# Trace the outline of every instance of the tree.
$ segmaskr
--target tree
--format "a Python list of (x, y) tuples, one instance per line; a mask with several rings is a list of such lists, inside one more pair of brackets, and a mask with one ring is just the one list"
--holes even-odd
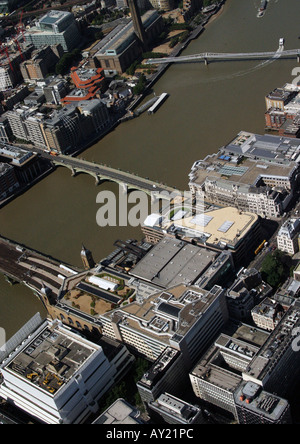
[(275, 250), (272, 254), (267, 256), (264, 260), (262, 264), (261, 271), (262, 278), (270, 285), (275, 289), (279, 287), (285, 280), (289, 275), (290, 269), (289, 262), (287, 259), (286, 255), (279, 251), (280, 250)]

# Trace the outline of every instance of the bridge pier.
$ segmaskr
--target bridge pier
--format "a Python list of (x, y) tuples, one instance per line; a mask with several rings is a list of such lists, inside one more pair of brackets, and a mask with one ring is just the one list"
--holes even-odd
[(72, 178), (73, 177), (75, 177), (77, 173), (75, 168), (73, 167), (71, 167)]
[(298, 53), (297, 56), (297, 63), (300, 63), (300, 53)]
[(128, 192), (128, 187), (126, 183), (120, 183), (119, 186), (121, 187), (123, 194), (127, 194)]
[(207, 58), (205, 56), (204, 60), (205, 66), (208, 66), (208, 62), (209, 63)]

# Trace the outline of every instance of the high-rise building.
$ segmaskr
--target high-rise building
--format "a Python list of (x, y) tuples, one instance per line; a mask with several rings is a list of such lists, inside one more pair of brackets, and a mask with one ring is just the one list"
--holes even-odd
[(63, 11), (52, 10), (50, 11), (37, 21), (35, 26), (29, 29), (25, 34), (25, 38), (26, 42), (31, 43), (38, 48), (47, 45), (53, 46), (59, 44), (61, 44), (64, 51), (69, 52), (80, 45), (81, 39), (79, 30), (73, 14)]
[(42, 424), (82, 424), (90, 414), (98, 412), (98, 403), (101, 398), (132, 363), (134, 359), (124, 346), (119, 346), (113, 351), (108, 349), (113, 345), (103, 341), (103, 345), (94, 344), (72, 330), (64, 327), (60, 321), (42, 320), (39, 314), (37, 314), (11, 338), (0, 351), (0, 365), (2, 378), (0, 384), (0, 396), (9, 403), (25, 412)]

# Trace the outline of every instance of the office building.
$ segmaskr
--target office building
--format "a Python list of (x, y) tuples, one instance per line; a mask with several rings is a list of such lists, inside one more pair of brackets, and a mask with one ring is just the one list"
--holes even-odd
[(152, 295), (141, 304), (134, 302), (127, 306), (119, 307), (115, 311), (106, 313), (100, 316), (104, 335), (111, 337), (127, 345), (131, 349), (152, 361), (156, 360), (167, 347), (171, 347), (181, 352), (187, 368), (191, 367), (221, 328), (228, 318), (228, 314), (225, 299), (224, 290), (216, 285), (209, 292), (192, 286), (179, 285)]
[(288, 253), (289, 255), (293, 255), (298, 252), (299, 248), (298, 239), (300, 228), (300, 219), (296, 218), (292, 218), (285, 221), (280, 228), (277, 235), (277, 246), (279, 250)]
[(93, 99), (81, 101), (77, 103), (77, 107), (81, 115), (81, 124), (84, 129), (84, 133), (92, 135), (93, 134), (100, 133), (106, 128), (107, 128), (111, 120), (109, 112), (107, 107), (103, 101), (99, 99)]
[(193, 390), (196, 396), (206, 403), (211, 404), (223, 410), (228, 412), (237, 420), (237, 415), (235, 401), (235, 392), (239, 387), (243, 380), (242, 374), (268, 337), (268, 333), (255, 329), (245, 324), (240, 324), (236, 330), (230, 335), (222, 333), (209, 348), (189, 374)]
[[(263, 240), (262, 235), (260, 219), (257, 214), (246, 211), (242, 211), (232, 206), (221, 208), (216, 208), (212, 206), (205, 211), (195, 215), (185, 215), (183, 210), (182, 215), (176, 216), (181, 212), (179, 211), (174, 215), (173, 220), (158, 221), (152, 229), (162, 226), (161, 231), (166, 231), (169, 236), (175, 236), (186, 241), (192, 242), (197, 245), (216, 252), (221, 252), (225, 250), (231, 252), (235, 263), (240, 265), (249, 260), (249, 254), (254, 255), (255, 250)], [(149, 236), (149, 227), (145, 226), (150, 222), (146, 220), (143, 226), (143, 230)]]
[(98, 412), (98, 401), (109, 389), (120, 374), (120, 369), (124, 370), (130, 361), (130, 355), (124, 347), (120, 347), (109, 359), (102, 346), (98, 345), (87, 340), (73, 331), (64, 327), (59, 321), (42, 320), (38, 313), (6, 343), (5, 349), (1, 351), (1, 368), (2, 378), (0, 386), (0, 396), (42, 423), (47, 424), (82, 424), (90, 414)]
[(208, 156), (203, 160), (195, 162), (191, 170), (189, 186), (194, 197), (201, 202), (206, 201), (223, 207), (234, 206), (241, 211), (248, 211), (266, 218), (276, 218), (281, 216), (293, 197), (293, 190), (297, 186), (300, 154), (299, 145), (295, 139), (284, 139), (268, 135), (262, 136), (241, 131), (231, 143), (223, 147), (217, 154)]
[(162, 393), (156, 400), (149, 403), (149, 412), (154, 421), (159, 424), (163, 423), (168, 424), (180, 424), (184, 425), (201, 424), (204, 422), (200, 408), (192, 405), (167, 393)]
[(32, 27), (24, 34), (26, 42), (31, 44), (37, 48), (47, 45), (54, 46), (60, 44), (65, 52), (69, 52), (80, 45), (81, 41), (81, 36), (73, 14), (65, 11), (61, 11), (51, 10), (36, 22), (35, 26)]
[(34, 145), (44, 148), (46, 145), (43, 133), (42, 127), (44, 119), (44, 115), (38, 111), (38, 107), (31, 107), (23, 105), (5, 113), (4, 116), (7, 117), (9, 123), (14, 137), (21, 141), (27, 141)]
[(292, 424), (292, 419), (290, 406), (287, 400), (279, 397), (275, 394), (264, 391), (260, 385), (250, 382), (243, 382), (235, 394), (236, 410), (239, 424)]
[(149, 403), (156, 400), (162, 393), (167, 392), (179, 396), (183, 394), (188, 384), (188, 379), (182, 353), (171, 347), (167, 347), (155, 361), (152, 365), (137, 383), (137, 387), (142, 401), (143, 401), (145, 408), (148, 409)]
[(19, 188), (19, 183), (16, 176), (13, 166), (9, 165), (5, 163), (0, 163), (0, 199), (1, 201), (7, 198), (11, 195), (12, 195), (15, 190)]
[(7, 116), (3, 115), (1, 115), (0, 118), (0, 142), (3, 143), (7, 143), (11, 141), (12, 141), (13, 135)]
[[(63, 52), (62, 50), (60, 51), (50, 46), (46, 46), (41, 48), (34, 51), (33, 52), (30, 59), (25, 61), (20, 64), (20, 68), (24, 81), (29, 81), (35, 80), (44, 79), (47, 75), (55, 66), (59, 59), (57, 52), (61, 56)], [(56, 45), (60, 47), (60, 45)]]
[(149, 0), (153, 8), (154, 8), (161, 11), (169, 11), (173, 9), (174, 5), (174, 4), (173, 0)]
[(275, 109), (284, 110), (286, 105), (297, 95), (299, 91), (299, 87), (292, 84), (286, 84), (284, 87), (280, 88), (276, 88), (272, 91), (266, 95), (265, 99), (266, 105), (266, 109), (275, 108)]
[(280, 397), (285, 397), (291, 394), (297, 385), (300, 365), (299, 364), (300, 356), (298, 352), (298, 344), (297, 332), (299, 331), (300, 321), (299, 303), (296, 301), (283, 315), (266, 341), (260, 349), (258, 354), (254, 357), (247, 368), (243, 373), (243, 380), (253, 382), (261, 386), (267, 391), (271, 393), (276, 392)]

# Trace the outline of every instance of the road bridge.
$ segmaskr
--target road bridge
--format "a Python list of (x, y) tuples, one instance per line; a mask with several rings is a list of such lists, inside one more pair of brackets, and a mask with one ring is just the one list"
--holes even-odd
[(191, 55), (174, 57), (170, 57), (150, 59), (146, 60), (146, 64), (155, 64), (178, 63), (199, 62), (203, 62), (207, 64), (210, 61), (223, 61), (261, 59), (271, 59), (288, 58), (292, 58), (297, 57), (298, 62), (300, 62), (300, 49), (296, 49), (286, 50), (281, 46), (277, 51), (265, 52), (256, 52), (248, 53), (244, 52), (238, 53), (216, 53), (210, 52), (202, 53)]
[(175, 188), (151, 180), (146, 178), (142, 178), (134, 174), (109, 167), (105, 165), (99, 164), (75, 157), (64, 155), (60, 155), (56, 156), (52, 156), (52, 163), (56, 166), (60, 166), (68, 168), (71, 170), (73, 176), (79, 173), (85, 173), (90, 175), (95, 178), (96, 185), (106, 181), (111, 181), (120, 185), (125, 193), (131, 190), (139, 190), (144, 192), (154, 199), (158, 197), (167, 199), (169, 195), (179, 194), (179, 191)]

